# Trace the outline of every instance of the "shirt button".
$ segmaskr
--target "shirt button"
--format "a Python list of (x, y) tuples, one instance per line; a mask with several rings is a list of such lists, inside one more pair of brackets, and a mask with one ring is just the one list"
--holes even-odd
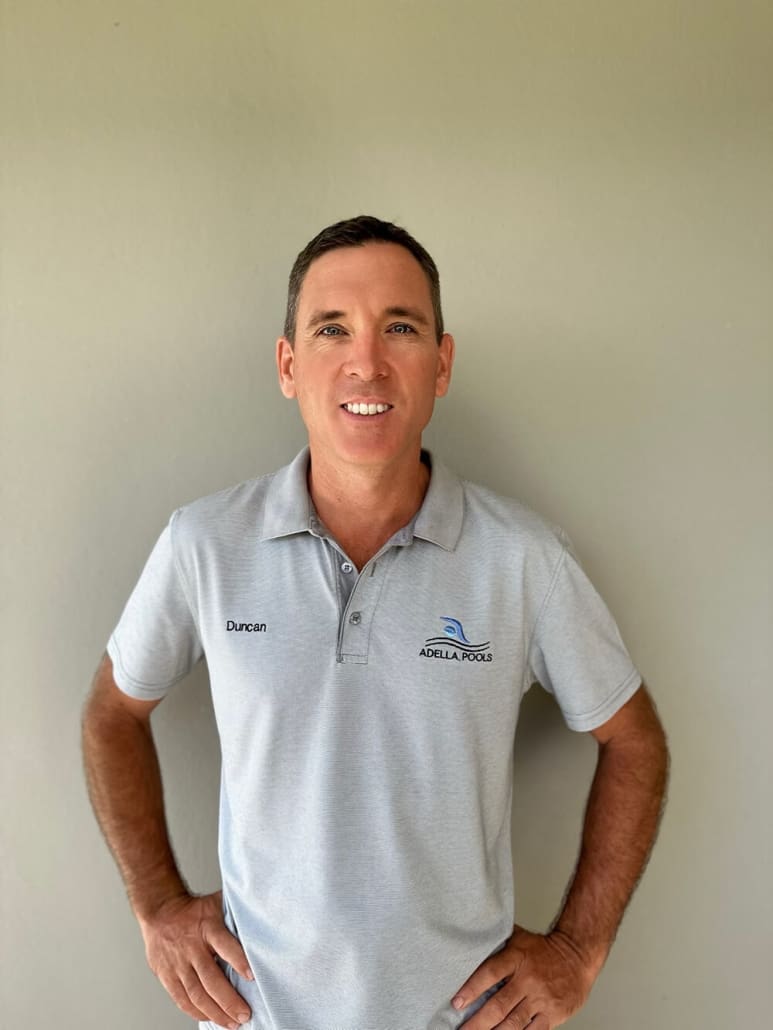
[(341, 571), (348, 574), (352, 572), (354, 567), (350, 562), (346, 561), (341, 564)]
[(357, 625), (361, 623), (362, 617), (361, 612), (355, 611), (350, 614), (349, 620), (350, 624)]

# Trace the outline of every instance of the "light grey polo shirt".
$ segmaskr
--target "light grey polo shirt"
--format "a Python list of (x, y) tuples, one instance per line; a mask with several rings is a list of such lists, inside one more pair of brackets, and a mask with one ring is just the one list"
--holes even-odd
[(515, 501), (459, 479), (434, 458), (425, 501), (413, 522), (397, 533), (359, 573), (318, 522), (307, 491), (307, 449), (293, 463), (277, 472), (201, 499), (176, 511), (157, 543), (108, 645), (118, 687), (136, 698), (158, 699), (202, 657), (206, 657), (222, 753), (219, 849), (227, 923), (240, 939), (255, 975), (254, 983), (227, 972), (252, 1009), (251, 1030), (450, 1030), (469, 1018), (474, 1006), (456, 1013), (449, 1000), (473, 970), (509, 937), (514, 919), (511, 820), (513, 744), (521, 696), (535, 680), (554, 694), (569, 727), (587, 731), (608, 720), (642, 683), (611, 616), (578, 564), (563, 533)]

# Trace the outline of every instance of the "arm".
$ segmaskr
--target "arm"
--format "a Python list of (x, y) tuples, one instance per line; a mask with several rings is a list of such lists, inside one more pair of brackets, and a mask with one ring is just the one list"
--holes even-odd
[(164, 810), (160, 770), (150, 724), (150, 714), (159, 702), (144, 702), (127, 696), (115, 683), (108, 655), (101, 662), (83, 713), (82, 736), (85, 771), (92, 807), (126, 885), (127, 893), (144, 939), (148, 962), (178, 1006), (191, 1017), (233, 1027), (249, 1018), (247, 1006), (212, 959), (218, 954), (245, 977), (253, 978), (239, 940), (229, 933), (223, 922), (221, 892), (196, 898), (190, 894), (178, 870), (169, 841)]
[(552, 929), (574, 943), (596, 979), (610, 950), (625, 909), (646, 866), (661, 818), (668, 773), (668, 754), (664, 731), (645, 688), (641, 688), (617, 714), (592, 733), (599, 746), (597, 765), (586, 809), (580, 857), (562, 909)]
[(624, 912), (645, 867), (657, 833), (667, 781), (668, 755), (664, 731), (644, 686), (611, 719), (592, 732), (599, 746), (598, 760), (586, 808), (579, 859), (560, 912), (548, 935), (532, 934), (517, 926), (504, 949), (482, 964), (465, 983), (454, 1000), (455, 1007), (463, 1008), (504, 978), (508, 980), (465, 1025), (465, 1030), (488, 1030), (502, 1023), (513, 1030), (550, 1030), (561, 1025), (584, 1004), (608, 954)]

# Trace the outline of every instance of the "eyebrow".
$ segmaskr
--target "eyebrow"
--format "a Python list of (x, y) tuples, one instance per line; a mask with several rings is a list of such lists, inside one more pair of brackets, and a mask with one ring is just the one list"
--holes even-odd
[(408, 318), (424, 326), (429, 326), (429, 321), (423, 313), (419, 309), (397, 306), (386, 308), (385, 314), (394, 317), (399, 317)]
[[(429, 326), (429, 319), (419, 310), (414, 308), (399, 306), (392, 306), (385, 309), (384, 314), (390, 317), (408, 318), (423, 326)], [(343, 310), (335, 309), (328, 310), (317, 310), (312, 313), (306, 325), (306, 329), (312, 329), (325, 322), (334, 321), (344, 318), (347, 314)]]
[(333, 309), (329, 310), (318, 310), (312, 313), (306, 325), (307, 330), (313, 328), (322, 323), (330, 321), (335, 321), (344, 317), (346, 312), (340, 310)]

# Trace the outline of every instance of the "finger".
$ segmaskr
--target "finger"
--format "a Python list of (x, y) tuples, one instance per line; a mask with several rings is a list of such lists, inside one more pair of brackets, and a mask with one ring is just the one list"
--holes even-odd
[(496, 1030), (526, 1030), (527, 1027), (532, 1030), (533, 1026), (531, 1008), (526, 998), (515, 1006), (496, 1027)]
[(511, 977), (517, 972), (520, 961), (516, 961), (512, 955), (507, 956), (504, 952), (500, 952), (480, 965), (460, 988), (452, 1000), (452, 1006), (458, 1010), (466, 1007), (495, 985)]
[(224, 925), (207, 930), (205, 938), (207, 945), (228, 964), (234, 968), (244, 979), (253, 980), (254, 976), (241, 943)]
[(248, 1004), (236, 990), (222, 971), (213, 957), (212, 960), (201, 963), (194, 963), (194, 968), (203, 987), (209, 996), (227, 1015), (231, 1022), (235, 1021), (237, 1025), (247, 1022), (251, 1016)]
[(543, 1014), (537, 1014), (532, 1020), (528, 1027), (528, 1030), (551, 1030), (551, 1024), (547, 1016)]
[[(190, 967), (180, 978), (183, 987), (188, 997), (190, 1004), (204, 1014), (204, 1019), (225, 1027), (229, 1030), (236, 1030), (240, 1023), (234, 1015), (232, 1015), (219, 1005), (204, 985), (196, 969)], [(240, 1013), (248, 1008), (240, 998), (241, 1004)]]
[(522, 990), (511, 984), (507, 984), (489, 998), (474, 1014), (471, 1018), (465, 1021), (463, 1025), (464, 1030), (492, 1030), (496, 1027), (503, 1027), (507, 1030), (511, 1030), (514, 1024), (505, 1022), (511, 1013), (520, 1005), (525, 1002)]
[(163, 974), (159, 973), (158, 978), (164, 988), (177, 1007), (185, 1014), (195, 1020), (206, 1021), (208, 1018), (205, 1013), (192, 1003), (181, 981), (176, 975), (172, 978), (168, 978)]

